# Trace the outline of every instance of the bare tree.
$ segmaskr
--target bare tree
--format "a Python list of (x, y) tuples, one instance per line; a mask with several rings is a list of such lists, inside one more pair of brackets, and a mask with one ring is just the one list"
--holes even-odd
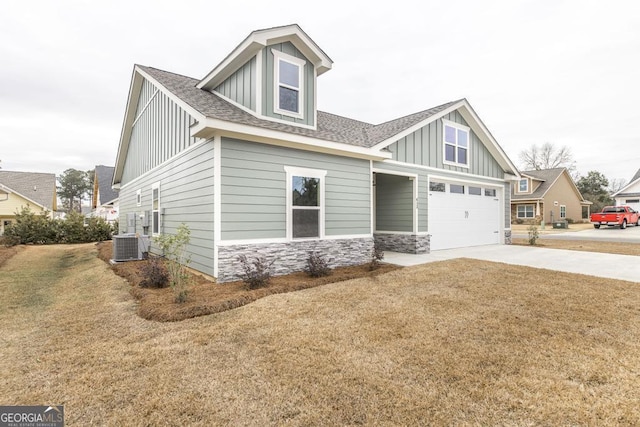
[(571, 150), (567, 146), (557, 147), (552, 143), (547, 142), (539, 146), (535, 144), (528, 149), (524, 150), (520, 153), (521, 166), (525, 170), (539, 170), (565, 167), (573, 177), (575, 174), (576, 167)]
[(627, 183), (628, 182), (624, 179), (619, 178), (616, 178), (609, 180), (609, 184), (607, 188), (609, 194), (614, 194), (621, 190), (623, 188), (624, 188)]

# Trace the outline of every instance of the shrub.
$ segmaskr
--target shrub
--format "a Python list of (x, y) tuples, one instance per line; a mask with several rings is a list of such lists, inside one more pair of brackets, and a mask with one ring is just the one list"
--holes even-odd
[(524, 223), (524, 220), (521, 218), (516, 218), (515, 222), (520, 225)]
[(87, 241), (92, 242), (98, 242), (107, 240), (111, 240), (113, 233), (113, 229), (111, 225), (104, 219), (100, 217), (92, 217), (88, 219), (86, 230), (86, 235)]
[(176, 234), (172, 235), (166, 234), (162, 234), (153, 240), (160, 246), (167, 261), (166, 266), (169, 274), (170, 284), (173, 290), (176, 302), (181, 303), (187, 300), (189, 280), (189, 276), (187, 273), (187, 268), (190, 261), (190, 256), (187, 256), (186, 247), (190, 240), (190, 230), (187, 225), (183, 223), (178, 228)]
[(319, 254), (315, 252), (309, 252), (309, 255), (307, 259), (307, 266), (305, 271), (309, 276), (314, 277), (322, 277), (327, 276), (332, 272), (328, 265), (328, 261)]
[(538, 227), (532, 224), (528, 228), (528, 243), (531, 245), (535, 245), (539, 236)]
[(160, 257), (152, 257), (142, 264), (139, 269), (140, 274), (144, 277), (139, 286), (145, 288), (164, 288), (168, 285), (169, 279), (169, 273), (163, 261)]
[(56, 234), (53, 227), (54, 221), (45, 215), (36, 214), (25, 206), (21, 211), (16, 213), (16, 221), (6, 227), (4, 235), (12, 242), (18, 242), (14, 244), (44, 244), (56, 242)]
[(242, 266), (244, 272), (241, 275), (242, 280), (247, 285), (249, 289), (256, 289), (268, 285), (271, 277), (271, 273), (270, 269), (275, 260), (268, 262), (265, 257), (257, 257), (250, 262), (245, 255), (240, 255), (238, 258)]
[(381, 245), (378, 241), (374, 241), (374, 245), (371, 256), (371, 260), (369, 264), (369, 270), (372, 271), (378, 269), (384, 257), (384, 252)]

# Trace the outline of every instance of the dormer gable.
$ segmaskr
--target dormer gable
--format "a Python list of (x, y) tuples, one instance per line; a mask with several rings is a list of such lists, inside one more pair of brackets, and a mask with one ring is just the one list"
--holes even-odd
[(317, 124), (317, 110), (316, 77), (332, 68), (332, 61), (308, 36), (297, 24), (254, 31), (202, 80), (195, 86), (218, 95), (260, 118), (308, 127), (315, 128)]

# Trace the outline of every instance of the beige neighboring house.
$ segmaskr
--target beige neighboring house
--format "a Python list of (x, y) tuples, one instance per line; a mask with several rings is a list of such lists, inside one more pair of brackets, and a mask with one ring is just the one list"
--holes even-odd
[(640, 168), (634, 176), (627, 185), (620, 190), (611, 196), (615, 199), (615, 205), (626, 205), (632, 208), (637, 211), (640, 211)]
[(555, 168), (553, 169), (525, 171), (521, 172), (521, 179), (513, 185), (511, 195), (511, 215), (512, 223), (539, 224), (543, 221), (547, 224), (562, 220), (571, 220), (575, 222), (588, 221), (591, 202), (585, 201), (566, 168)]
[(52, 217), (57, 208), (56, 176), (52, 173), (41, 173), (10, 171), (0, 171), (0, 235), (4, 234), (5, 227), (15, 221), (16, 213), (21, 211), (23, 207), (27, 207), (33, 212), (39, 214), (44, 214)]

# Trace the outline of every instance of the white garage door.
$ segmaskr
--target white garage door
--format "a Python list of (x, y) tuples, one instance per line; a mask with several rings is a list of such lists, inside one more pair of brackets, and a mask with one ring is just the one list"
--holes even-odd
[(640, 199), (638, 198), (634, 198), (630, 199), (625, 199), (623, 205), (626, 205), (637, 211), (640, 211)]
[(503, 207), (500, 190), (496, 188), (474, 184), (452, 183), (434, 180), (430, 182), (428, 206), (428, 226), (430, 237), (430, 249), (434, 250), (494, 244), (500, 243), (500, 226)]

